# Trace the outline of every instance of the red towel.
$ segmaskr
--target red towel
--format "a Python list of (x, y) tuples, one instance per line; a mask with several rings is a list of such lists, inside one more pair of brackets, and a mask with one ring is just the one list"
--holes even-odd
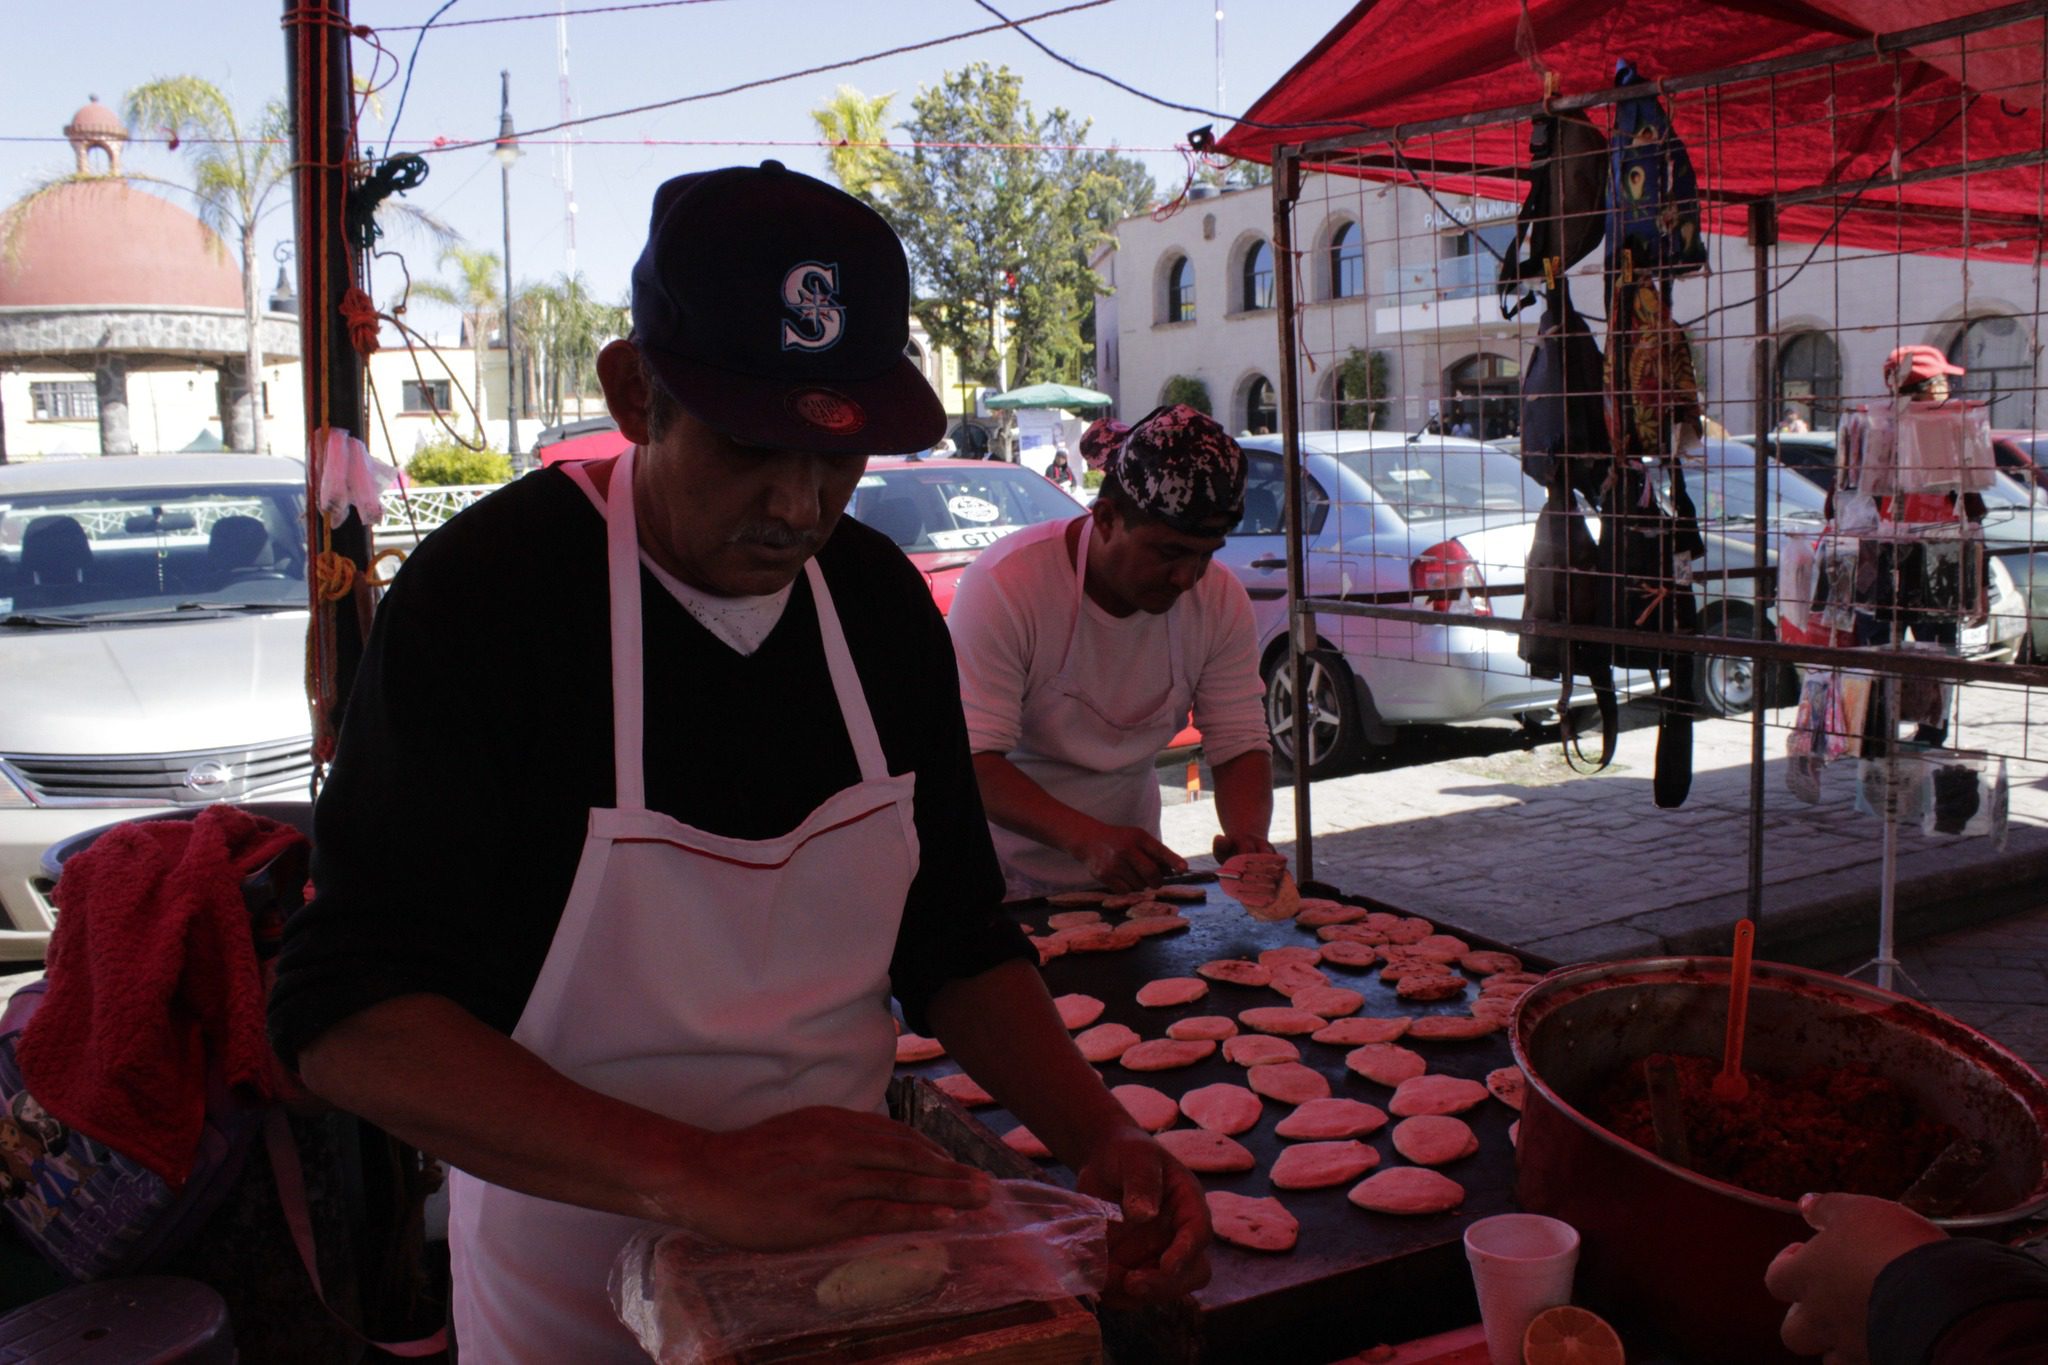
[(208, 1056), (218, 1057), (228, 1084), (260, 1098), (273, 1094), (263, 986), (240, 882), (304, 837), (292, 828), (228, 805), (214, 805), (195, 818), (134, 821), (111, 828), (67, 861), (54, 897), (60, 909), (47, 960), (45, 999), (17, 1042), (17, 1055), (26, 1087), (52, 1116), (142, 1163), (177, 1189), (189, 1175), (205, 1120)]

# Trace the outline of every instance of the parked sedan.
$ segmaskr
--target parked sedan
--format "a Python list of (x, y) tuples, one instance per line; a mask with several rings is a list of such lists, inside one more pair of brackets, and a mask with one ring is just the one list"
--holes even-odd
[(857, 485), (847, 513), (891, 538), (926, 576), (942, 613), (949, 610), (960, 572), (983, 550), (1013, 532), (1045, 521), (1070, 519), (1081, 514), (1082, 505), (1042, 476), (1018, 465), (974, 459), (873, 458)]
[(0, 467), (0, 922), (0, 962), (42, 959), (55, 915), (38, 863), (45, 848), (86, 829), (217, 800), (305, 797), (312, 764), (303, 660), (308, 626), (303, 465), (292, 459), (243, 455), (183, 455), (52, 460)]
[[(1319, 646), (1309, 657), (1307, 771), (1316, 779), (1344, 769), (1369, 745), (1391, 742), (1390, 726), (1510, 718), (1533, 722), (1550, 717), (1558, 702), (1559, 684), (1531, 677), (1512, 633), (1462, 623), (1451, 613), (1514, 616), (1521, 610), (1520, 585), (1544, 491), (1523, 475), (1517, 458), (1472, 439), (1381, 432), (1321, 431), (1303, 434), (1309, 594), (1444, 611), (1444, 623), (1423, 625), (1346, 614), (1318, 618)], [(1292, 760), (1295, 701), (1287, 658), (1283, 475), (1278, 436), (1244, 438), (1249, 474), (1244, 518), (1216, 559), (1242, 580), (1252, 598), (1266, 686), (1267, 719), (1279, 754)], [(1648, 689), (1648, 676), (1626, 673), (1619, 681), (1629, 695)], [(1592, 703), (1592, 692), (1582, 685), (1571, 698), (1574, 706)]]

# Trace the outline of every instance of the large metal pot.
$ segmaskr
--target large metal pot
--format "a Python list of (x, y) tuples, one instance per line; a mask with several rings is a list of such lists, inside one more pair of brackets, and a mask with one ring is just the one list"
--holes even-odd
[[(1523, 996), (1513, 1024), (1513, 1053), (1530, 1081), (1519, 1136), (1517, 1194), (1524, 1208), (1570, 1221), (1583, 1236), (1577, 1295), (1701, 1365), (1795, 1361), (1777, 1339), (1784, 1307), (1769, 1298), (1761, 1283), (1768, 1263), (1785, 1245), (1812, 1235), (1793, 1204), (1698, 1175), (1608, 1133), (1583, 1112), (1604, 1084), (1629, 1063), (1659, 1051), (1719, 1056), (1726, 1022), (1729, 963), (1724, 958), (1662, 958), (1589, 965), (1555, 972)], [(1959, 1214), (1939, 1221), (1955, 1230), (1993, 1230), (2048, 1206), (2048, 1085), (2021, 1060), (1981, 1034), (1915, 1001), (1843, 977), (1758, 961), (1754, 974), (1744, 1066), (1784, 1077), (1816, 1065), (1863, 1064), (1901, 1085), (1926, 1110), (1987, 1147), (1996, 1162)]]

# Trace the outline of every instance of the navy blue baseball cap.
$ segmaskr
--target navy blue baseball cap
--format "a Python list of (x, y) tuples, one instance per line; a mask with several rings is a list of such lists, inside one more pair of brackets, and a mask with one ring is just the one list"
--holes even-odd
[(944, 436), (946, 415), (935, 391), (906, 353), (909, 340), (910, 275), (901, 242), (877, 212), (843, 191), (770, 160), (757, 167), (733, 167), (672, 178), (656, 191), (647, 243), (632, 272), (633, 339), (670, 395), (693, 416), (742, 443), (773, 449), (852, 454), (910, 453), (930, 448)]

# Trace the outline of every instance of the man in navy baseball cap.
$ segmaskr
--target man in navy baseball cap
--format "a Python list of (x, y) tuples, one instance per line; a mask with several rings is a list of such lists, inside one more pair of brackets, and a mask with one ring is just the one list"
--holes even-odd
[(607, 346), (597, 362), (609, 407), (631, 449), (609, 460), (556, 466), (511, 483), (423, 541), (381, 601), (319, 814), (319, 889), (282, 950), (273, 1032), (312, 1089), (449, 1162), (454, 1317), (465, 1360), (646, 1364), (606, 1292), (620, 1249), (640, 1231), (677, 1226), (741, 1249), (782, 1250), (883, 1231), (938, 1232), (992, 1197), (989, 1179), (883, 1113), (898, 1046), (890, 999), (1078, 1173), (1079, 1188), (1124, 1204), (1111, 1238), (1111, 1297), (1172, 1299), (1204, 1281), (1209, 1227), (1200, 1187), (1127, 1113), (1073, 1047), (1037, 970), (1037, 952), (1001, 910), (1003, 881), (978, 797), (949, 635), (924, 578), (893, 541), (845, 514), (872, 453), (922, 450), (944, 434), (938, 397), (905, 357), (910, 285), (902, 247), (878, 215), (839, 191), (771, 163), (680, 178), (661, 186), (633, 287), (634, 336)]

